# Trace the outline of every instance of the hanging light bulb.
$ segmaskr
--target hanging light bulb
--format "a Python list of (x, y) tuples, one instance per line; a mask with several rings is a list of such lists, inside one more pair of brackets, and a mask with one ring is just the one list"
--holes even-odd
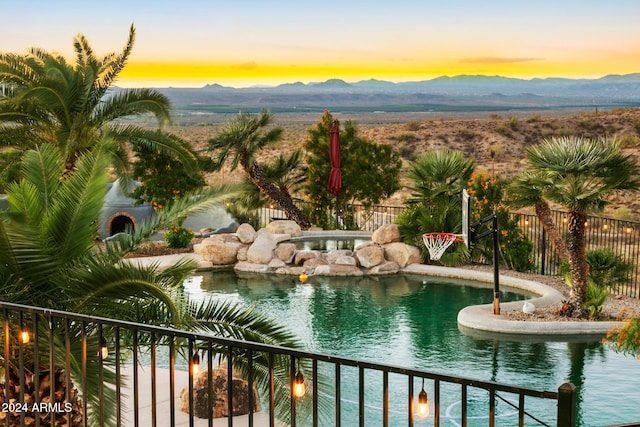
[(429, 414), (429, 410), (428, 399), (426, 391), (424, 389), (424, 377), (422, 383), (422, 388), (418, 396), (418, 403), (417, 412), (420, 417), (423, 418), (427, 417)]
[(23, 344), (27, 344), (30, 340), (30, 335), (28, 330), (24, 329), (22, 329), (19, 334), (19, 338), (20, 340)]
[(299, 360), (298, 363), (298, 369), (296, 374), (294, 378), (293, 391), (294, 396), (298, 398), (300, 398), (304, 396), (306, 392), (306, 388), (303, 375), (300, 371), (299, 364)]
[(200, 369), (200, 359), (198, 354), (196, 351), (193, 356), (191, 362), (191, 372), (193, 376), (195, 376), (199, 373)]
[(106, 340), (103, 336), (100, 341), (100, 347), (98, 352), (98, 356), (103, 360), (107, 358), (109, 354), (109, 352)]

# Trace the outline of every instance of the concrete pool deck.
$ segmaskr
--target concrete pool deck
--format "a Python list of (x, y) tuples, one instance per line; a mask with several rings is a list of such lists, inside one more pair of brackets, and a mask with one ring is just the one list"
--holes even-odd
[[(524, 321), (510, 320), (502, 316), (496, 316), (492, 314), (492, 304), (486, 304), (477, 306), (470, 306), (463, 309), (458, 313), (457, 321), (462, 332), (471, 336), (484, 337), (496, 337), (496, 334), (504, 334), (512, 336), (564, 337), (568, 336), (603, 337), (611, 328), (621, 326), (624, 322), (606, 321), (593, 322), (589, 321)], [(501, 275), (500, 280), (500, 288), (509, 288), (513, 290), (519, 290), (534, 295), (530, 300), (537, 308), (552, 305), (560, 305), (563, 299), (562, 294), (553, 288), (539, 282)], [(413, 264), (401, 269), (399, 273), (424, 275), (434, 277), (468, 280), (489, 284), (493, 284), (493, 273), (467, 269), (419, 264)], [(141, 265), (149, 265), (154, 264), (161, 268), (169, 266), (180, 260), (188, 259), (196, 261), (199, 270), (211, 270), (216, 269), (211, 262), (204, 261), (200, 255), (193, 253), (186, 253), (149, 257), (131, 258), (126, 261)], [(523, 301), (500, 303), (502, 312), (522, 309)]]

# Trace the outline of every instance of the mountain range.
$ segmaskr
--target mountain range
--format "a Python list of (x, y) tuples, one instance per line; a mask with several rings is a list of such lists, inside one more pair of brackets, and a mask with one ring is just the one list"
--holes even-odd
[(640, 73), (621, 75), (609, 75), (596, 79), (547, 78), (522, 79), (497, 76), (473, 75), (444, 76), (428, 80), (397, 83), (373, 79), (350, 83), (337, 78), (315, 83), (293, 82), (270, 87), (235, 88), (212, 84), (199, 88), (160, 88), (156, 89), (169, 97), (178, 110), (192, 112), (236, 112), (240, 110), (249, 111), (264, 108), (280, 111), (311, 111), (327, 109), (334, 111), (441, 111), (526, 109), (601, 108), (612, 108), (640, 106)]

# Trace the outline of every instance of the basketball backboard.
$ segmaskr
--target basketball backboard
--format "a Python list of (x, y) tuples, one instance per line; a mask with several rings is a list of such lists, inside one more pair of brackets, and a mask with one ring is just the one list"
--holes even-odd
[(467, 189), (463, 189), (462, 196), (462, 228), (461, 232), (463, 241), (465, 245), (468, 249), (470, 243), (469, 240), (469, 203), (470, 197), (466, 190)]

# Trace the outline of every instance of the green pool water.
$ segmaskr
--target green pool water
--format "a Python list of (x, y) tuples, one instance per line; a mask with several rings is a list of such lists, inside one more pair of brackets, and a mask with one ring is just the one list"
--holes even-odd
[[(467, 305), (491, 303), (493, 291), (486, 285), (416, 276), (400, 275), (371, 279), (313, 277), (304, 285), (289, 276), (248, 274), (241, 277), (232, 272), (215, 272), (194, 277), (186, 285), (192, 295), (201, 298), (221, 298), (245, 304), (256, 304), (260, 310), (285, 323), (305, 343), (307, 350), (389, 364), (430, 370), (438, 373), (555, 391), (560, 384), (570, 381), (578, 387), (578, 413), (580, 426), (602, 426), (640, 420), (640, 362), (634, 358), (616, 354), (598, 342), (546, 341), (531, 342), (511, 339), (475, 339), (458, 331), (456, 319), (459, 310)], [(345, 368), (341, 373), (343, 389), (341, 397), (341, 425), (357, 425), (357, 371)], [(381, 425), (381, 375), (368, 374), (365, 378), (367, 402), (366, 425)], [(442, 386), (441, 426), (460, 426), (459, 388)], [(406, 378), (392, 378), (389, 383), (403, 391), (390, 396), (391, 425), (407, 425), (407, 415), (402, 409), (406, 393)], [(487, 419), (475, 414), (473, 409), (485, 407), (484, 397), (471, 394), (469, 404), (469, 426), (487, 426)], [(498, 402), (498, 425), (507, 426), (517, 425), (517, 417), (508, 404)], [(527, 409), (538, 415), (555, 410), (555, 406), (538, 406), (527, 401)], [(526, 296), (510, 292), (502, 292), (501, 301), (520, 300)], [(416, 420), (415, 426), (433, 425), (433, 417)], [(416, 380), (415, 393), (421, 388)], [(540, 425), (528, 420), (526, 425)], [(430, 396), (430, 385), (425, 386)]]

